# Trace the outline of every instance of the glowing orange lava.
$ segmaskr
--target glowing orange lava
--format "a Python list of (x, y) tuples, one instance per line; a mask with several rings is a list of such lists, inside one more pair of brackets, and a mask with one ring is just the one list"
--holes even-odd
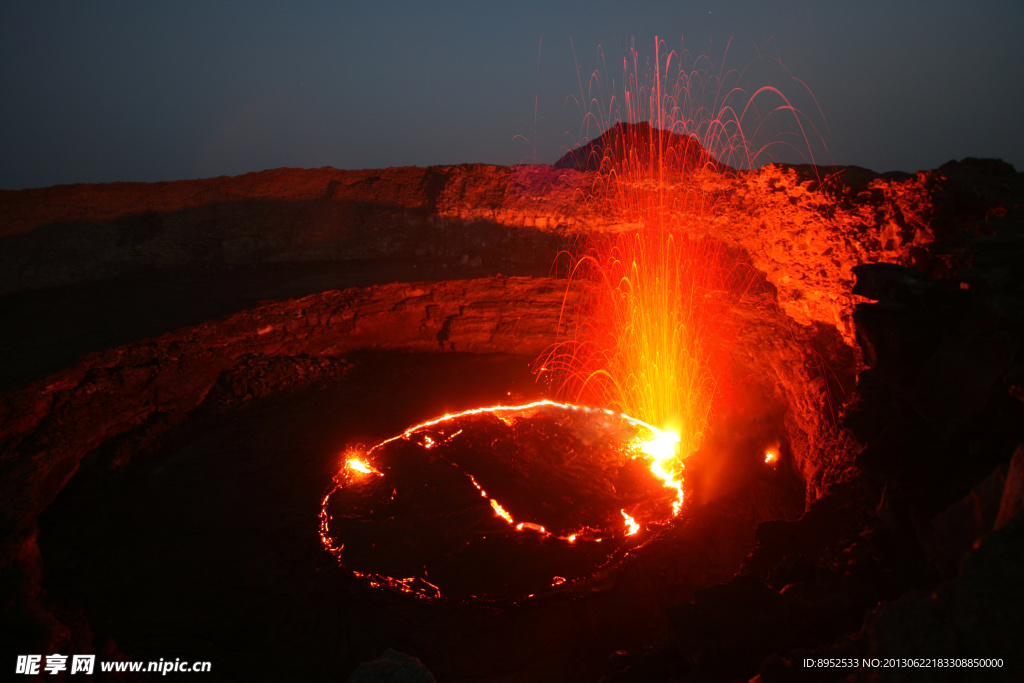
[[(510, 514), (494, 499), (489, 499), (489, 503), (497, 515), (507, 521), (511, 525), (516, 525)], [(485, 492), (482, 491), (482, 495), (486, 496)], [(517, 528), (522, 529), (521, 525)]]
[[(451, 413), (418, 424), (369, 448), (353, 447), (342, 453), (333, 489), (322, 500), (320, 523), (321, 541), (345, 566), (371, 586), (385, 587), (426, 598), (440, 597), (442, 586), (446, 595), (492, 595), (508, 591), (528, 597), (547, 586), (559, 585), (551, 576), (573, 584), (597, 569), (622, 561), (629, 548), (652, 541), (681, 510), (683, 462), (678, 457), (679, 436), (612, 410), (542, 400), (515, 406), (492, 406)], [(528, 574), (519, 577), (513, 563), (501, 568), (507, 578), (493, 579), (492, 552), (507, 553), (514, 547), (527, 554)], [(481, 515), (475, 501), (485, 500), (489, 515)], [(426, 553), (427, 564), (422, 564), (415, 547)], [(537, 585), (542, 566), (549, 571)], [(531, 591), (510, 587), (529, 584)]]
[(631, 536), (637, 534), (640, 530), (640, 525), (636, 522), (634, 518), (623, 510), (620, 511), (624, 519), (627, 529), (626, 535)]
[(679, 453), (680, 436), (676, 433), (671, 431), (660, 431), (654, 438), (645, 440), (637, 438), (631, 445), (635, 452), (650, 460), (650, 469), (653, 474), (663, 481), (665, 486), (676, 490), (676, 498), (673, 504), (673, 514), (678, 515), (681, 509), (684, 497), (682, 474), (683, 465)]
[(357, 457), (348, 457), (345, 462), (345, 467), (346, 469), (359, 474), (369, 474), (371, 473), (380, 474), (364, 461)]
[[(398, 439), (409, 439), (424, 429), (466, 416), (491, 413), (507, 425), (515, 423), (515, 413), (543, 406), (613, 415), (647, 431), (647, 435), (637, 435), (629, 445), (629, 457), (633, 459), (640, 457), (650, 462), (649, 471), (677, 493), (672, 505), (672, 515), (679, 515), (683, 501), (683, 465), (678, 453), (679, 435), (674, 432), (661, 430), (633, 417), (609, 410), (543, 400), (516, 406), (490, 406), (452, 413), (412, 426), (400, 434), (379, 443), (364, 453), (351, 448), (343, 454), (343, 463), (336, 479), (339, 484), (358, 479), (368, 474), (384, 475), (367, 460), (374, 451)], [(528, 530), (552, 536), (543, 525), (528, 521), (516, 521), (500, 502), (490, 497), (473, 476), (466, 473), (472, 484), (489, 503), (495, 514), (518, 531)], [(553, 537), (572, 543), (578, 539), (601, 540), (589, 534), (585, 528), (573, 533)], [(623, 510), (627, 535), (636, 535), (641, 526)], [(438, 442), (428, 434), (422, 434), (420, 444), (425, 449), (432, 449)], [(326, 529), (322, 519), (321, 536), (327, 546), (331, 546), (325, 535)], [(459, 430), (445, 438), (449, 440), (461, 434)]]

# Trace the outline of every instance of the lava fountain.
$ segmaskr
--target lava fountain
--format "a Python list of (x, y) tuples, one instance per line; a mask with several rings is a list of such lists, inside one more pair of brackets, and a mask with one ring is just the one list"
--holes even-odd
[[(587, 114), (601, 119), (607, 132), (594, 142), (563, 157), (559, 164), (599, 171), (595, 196), (603, 198), (623, 229), (614, 234), (589, 234), (568, 258), (570, 286), (580, 285), (587, 294), (582, 305), (565, 318), (560, 340), (542, 357), (537, 370), (548, 374), (559, 398), (614, 408), (679, 435), (678, 457), (684, 459), (700, 448), (717, 405), (727, 398), (732, 382), (730, 348), (739, 333), (733, 310), (739, 306), (754, 275), (747, 263), (707, 235), (715, 199), (715, 186), (721, 177), (752, 166), (756, 159), (770, 157), (774, 145), (787, 143), (777, 135), (761, 146), (755, 144), (768, 121), (779, 114), (790, 114), (805, 144), (808, 140), (798, 113), (777, 88), (761, 88), (748, 98), (723, 69), (702, 57), (690, 66), (673, 50), (661, 62), (661, 43), (656, 37), (653, 75), (641, 79), (636, 49), (623, 64), (623, 95), (612, 97), (607, 111)], [(750, 138), (744, 133), (744, 121), (766, 108), (760, 102), (775, 97)], [(581, 98), (600, 103), (603, 98), (581, 94)]]
[[(657, 38), (653, 87), (641, 86), (636, 55), (624, 64), (624, 95), (612, 102), (604, 136), (556, 163), (596, 171), (593, 201), (606, 201), (623, 228), (610, 234), (588, 234), (569, 257), (568, 286), (584, 289), (583, 305), (563, 313), (560, 337), (535, 366), (559, 400), (474, 409), (426, 421), (367, 449), (355, 447), (342, 455), (333, 489), (323, 499), (320, 530), (323, 543), (349, 571), (371, 584), (429, 598), (516, 600), (587, 583), (665, 530), (684, 508), (683, 460), (702, 447), (715, 411), (728, 395), (732, 379), (730, 346), (739, 329), (732, 313), (743, 297), (753, 272), (718, 242), (708, 238), (705, 223), (712, 214), (715, 182), (735, 166), (748, 168), (755, 153), (741, 125), (755, 98), (734, 107), (739, 90), (704, 67), (686, 71), (673, 51), (661, 65)], [(755, 97), (780, 93), (771, 88), (759, 90)]]

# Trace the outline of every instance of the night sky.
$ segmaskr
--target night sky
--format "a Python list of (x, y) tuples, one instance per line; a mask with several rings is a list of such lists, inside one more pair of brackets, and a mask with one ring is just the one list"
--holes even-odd
[[(856, 164), (880, 171), (930, 169), (965, 156), (1000, 157), (1024, 170), (1024, 2), (995, 2), (641, 2), (359, 2), (73, 1), (11, 0), (0, 7), (0, 188), (13, 189), (74, 182), (153, 181), (229, 175), (285, 166), (353, 169), (410, 165), (551, 163), (567, 150), (602, 132), (613, 84), (621, 96), (622, 63), (635, 41), (643, 80), (653, 64), (655, 35), (662, 39), (661, 62), (672, 49), (695, 64), (702, 54), (723, 67), (748, 97), (762, 85), (780, 89), (802, 113), (813, 143), (819, 130), (827, 145), (771, 144), (759, 160)], [(793, 138), (766, 128), (778, 143)]]

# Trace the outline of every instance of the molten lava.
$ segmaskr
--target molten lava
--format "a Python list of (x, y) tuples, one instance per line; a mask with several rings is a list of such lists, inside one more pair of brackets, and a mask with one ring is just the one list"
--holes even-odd
[(621, 511), (627, 527), (626, 535), (631, 536), (637, 534), (640, 530), (640, 526), (631, 515), (630, 515), (623, 510)]
[(353, 473), (353, 476), (356, 476), (374, 473), (379, 475), (379, 473), (359, 457), (353, 456), (347, 458), (344, 463), (344, 470)]
[(631, 446), (651, 462), (650, 468), (653, 474), (663, 480), (665, 486), (675, 489), (677, 493), (673, 506), (673, 514), (677, 515), (682, 507), (683, 499), (682, 462), (678, 456), (680, 437), (677, 433), (669, 431), (660, 431), (653, 439), (636, 439)]
[(333, 490), (324, 499), (321, 514), (322, 543), (350, 570), (373, 585), (389, 587), (423, 596), (522, 598), (561, 584), (584, 580), (599, 568), (619, 561), (630, 546), (644, 542), (679, 513), (682, 503), (682, 463), (678, 457), (679, 437), (621, 413), (542, 400), (524, 405), (472, 409), (426, 421), (365, 450), (350, 449), (343, 454)]

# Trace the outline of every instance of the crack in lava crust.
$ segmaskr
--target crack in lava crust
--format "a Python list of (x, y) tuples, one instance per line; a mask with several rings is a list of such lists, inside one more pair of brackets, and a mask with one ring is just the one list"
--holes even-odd
[(426, 421), (366, 449), (352, 447), (343, 452), (333, 486), (322, 500), (320, 523), (321, 542), (349, 572), (376, 588), (389, 588), (427, 598), (518, 600), (576, 583), (617, 565), (630, 550), (651, 540), (680, 513), (683, 500), (679, 436), (615, 411), (543, 400), (523, 405), (476, 408)]

